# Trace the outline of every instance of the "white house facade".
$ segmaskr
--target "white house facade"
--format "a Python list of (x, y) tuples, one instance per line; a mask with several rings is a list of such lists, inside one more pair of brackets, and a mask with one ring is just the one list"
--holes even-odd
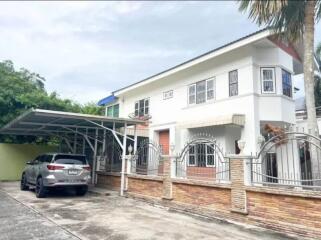
[(106, 105), (106, 115), (118, 117), (148, 118), (148, 126), (145, 126), (149, 139), (159, 143), (167, 154), (174, 150), (178, 153), (187, 141), (195, 135), (200, 134), (212, 135), (225, 153), (239, 153), (238, 140), (244, 142), (244, 153), (249, 154), (258, 152), (260, 148), (260, 137), (265, 123), (271, 123), (279, 126), (294, 125), (296, 121), (293, 93), (294, 88), (291, 77), (302, 72), (302, 65), (300, 61), (300, 56), (291, 44), (275, 39), (271, 30), (262, 30), (207, 53), (139, 82), (113, 92), (112, 96), (100, 101), (100, 105)]

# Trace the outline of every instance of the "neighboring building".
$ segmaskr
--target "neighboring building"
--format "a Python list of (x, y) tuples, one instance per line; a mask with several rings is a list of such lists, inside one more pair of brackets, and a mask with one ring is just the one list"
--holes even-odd
[[(308, 129), (307, 118), (305, 102), (305, 98), (303, 96), (302, 98), (296, 99), (296, 126), (299, 131), (303, 131), (308, 133), (310, 130)], [(319, 131), (319, 135), (321, 135), (321, 106), (317, 106), (319, 107), (316, 107), (317, 118), (317, 122)]]
[(170, 145), (174, 145), (177, 152), (181, 150), (186, 142), (195, 135), (201, 133), (211, 134), (226, 153), (235, 153), (239, 151), (236, 141), (241, 140), (245, 142), (244, 154), (255, 154), (260, 148), (259, 140), (265, 123), (270, 123), (280, 126), (296, 124), (295, 107), (295, 102), (293, 98), (294, 87), (292, 83), (292, 75), (302, 73), (301, 52), (302, 47), (298, 47), (284, 41), (277, 40), (273, 35), (272, 31), (265, 29), (237, 40), (141, 81), (115, 91), (112, 95), (100, 101), (98, 105), (106, 105), (106, 116), (118, 117), (149, 118), (148, 133), (149, 138), (162, 146), (165, 153), (170, 151)]

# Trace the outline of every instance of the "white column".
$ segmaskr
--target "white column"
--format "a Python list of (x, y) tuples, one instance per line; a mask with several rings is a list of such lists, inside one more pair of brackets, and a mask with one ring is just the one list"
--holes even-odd
[(137, 125), (135, 125), (134, 128), (134, 145), (133, 154), (135, 154), (137, 150), (137, 144), (138, 146), (137, 137)]
[(120, 195), (123, 196), (124, 194), (125, 178), (125, 170), (126, 154), (126, 148), (127, 132), (127, 122), (125, 122), (124, 127), (123, 143), (122, 162), (121, 180)]
[(97, 142), (98, 134), (98, 129), (96, 129), (95, 136), (94, 150), (93, 159), (93, 165), (92, 180), (92, 184), (95, 184), (96, 182), (96, 171), (97, 161), (96, 163), (97, 159), (97, 148), (98, 140)]

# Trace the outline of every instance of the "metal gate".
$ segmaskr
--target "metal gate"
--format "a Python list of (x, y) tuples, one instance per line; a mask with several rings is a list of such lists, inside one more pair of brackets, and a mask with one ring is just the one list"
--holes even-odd
[(225, 158), (222, 150), (214, 138), (206, 137), (196, 137), (188, 142), (184, 147), (179, 155), (176, 160), (176, 177), (180, 178), (195, 179), (213, 181), (219, 182), (222, 181), (229, 181), (230, 177), (230, 168), (229, 159)]
[(300, 132), (282, 132), (282, 134), (274, 135), (268, 135), (265, 140), (257, 157), (252, 159), (251, 168), (251, 174), (252, 182), (255, 183), (270, 185), (282, 185), (295, 187), (296, 186), (307, 188), (312, 187), (321, 189), (321, 139), (314, 136), (308, 133)]
[(158, 144), (153, 142), (149, 140), (146, 140), (141, 142), (131, 159), (131, 173), (137, 174), (148, 175), (162, 175), (163, 173), (163, 166), (161, 154), (162, 154), (161, 148)]
[(100, 157), (99, 155), (99, 159), (101, 170), (108, 172), (115, 172), (119, 173), (121, 171), (122, 159), (122, 150), (120, 146), (113, 136), (106, 135), (106, 144), (104, 152), (103, 151)]

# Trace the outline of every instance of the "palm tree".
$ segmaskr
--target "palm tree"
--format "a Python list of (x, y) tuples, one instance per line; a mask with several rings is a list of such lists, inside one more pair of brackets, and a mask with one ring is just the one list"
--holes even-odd
[[(298, 1), (288, 0), (263, 0), (259, 1), (251, 0), (239, 0), (239, 10), (243, 12), (248, 10), (249, 14), (249, 18), (256, 22), (260, 26), (264, 25), (269, 27), (277, 33), (279, 37), (284, 37), (292, 41), (298, 41), (303, 39), (304, 51), (304, 57), (303, 61), (304, 75), (305, 97), (306, 103), (308, 128), (312, 130), (312, 134), (319, 136), (315, 106), (315, 98), (314, 89), (315, 85), (314, 78), (314, 33), (315, 21), (319, 20), (321, 16), (321, 0), (302, 0)], [(317, 160), (315, 155), (312, 150), (312, 169), (316, 169)]]
[[(317, 45), (315, 53), (315, 55), (320, 66), (321, 64), (321, 43), (320, 41)], [(321, 70), (320, 68), (319, 70)]]
[[(303, 61), (304, 67), (304, 79), (308, 124), (308, 128), (314, 130), (313, 133), (318, 133), (318, 128), (316, 116), (314, 94), (314, 33), (314, 28), (315, 20), (318, 21), (321, 16), (321, 0), (302, 0), (298, 1), (288, 0), (263, 0), (259, 1), (253, 0), (239, 0), (240, 5), (239, 8), (240, 11), (249, 11), (249, 18), (253, 19), (260, 26), (264, 25), (269, 27), (277, 33), (281, 37), (283, 37), (292, 41), (297, 41), (303, 39), (304, 49), (304, 57)], [(320, 48), (321, 53), (321, 45)]]

